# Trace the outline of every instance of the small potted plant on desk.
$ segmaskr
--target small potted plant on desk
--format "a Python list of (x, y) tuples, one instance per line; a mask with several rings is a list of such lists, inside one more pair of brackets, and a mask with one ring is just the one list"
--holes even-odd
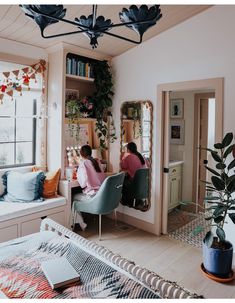
[[(234, 148), (233, 139), (233, 133), (227, 133), (221, 143), (216, 143), (214, 146), (214, 150), (206, 148), (206, 150), (210, 152), (212, 157), (215, 162), (215, 169), (209, 167), (205, 164), (205, 168), (211, 173), (211, 182), (205, 181), (206, 187), (207, 197), (205, 197), (205, 219), (211, 221), (211, 230), (206, 235), (203, 241), (203, 265), (206, 272), (222, 279), (229, 278), (232, 273), (233, 246), (230, 242), (226, 240), (226, 235), (224, 230), (224, 226), (229, 215), (232, 222), (235, 224), (235, 199), (234, 195), (235, 191), (235, 175), (234, 171), (235, 165), (235, 160), (231, 154)], [(231, 162), (228, 160), (232, 158)]]

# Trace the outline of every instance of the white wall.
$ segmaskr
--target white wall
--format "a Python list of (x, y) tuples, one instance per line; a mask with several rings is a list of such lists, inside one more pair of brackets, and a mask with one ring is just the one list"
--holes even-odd
[[(153, 153), (153, 167), (156, 167), (156, 161), (161, 161), (158, 157), (161, 144), (156, 136), (156, 114), (158, 109), (156, 107), (157, 85), (165, 83), (221, 77), (225, 77), (224, 86), (224, 132), (231, 131), (235, 132), (234, 114), (235, 110), (235, 54), (235, 37), (234, 33), (235, 23), (235, 6), (215, 6), (161, 34), (155, 37), (119, 56), (113, 59), (113, 65), (115, 73), (115, 86), (114, 109), (115, 122), (118, 130), (118, 135), (120, 135), (120, 104), (125, 101), (147, 99), (151, 100), (154, 104)], [(121, 211), (133, 216), (154, 224), (154, 218), (155, 206), (153, 201), (151, 209), (146, 213), (122, 207)], [(119, 139), (111, 147), (111, 161), (118, 170), (119, 148)], [(153, 184), (159, 181), (155, 179), (155, 172), (153, 172)], [(153, 188), (153, 192), (154, 198), (156, 194)]]
[(193, 167), (193, 154), (194, 132), (194, 92), (190, 91), (188, 92), (173, 92), (169, 95), (171, 99), (184, 99), (184, 112), (183, 119), (185, 123), (184, 140), (184, 144), (182, 145), (170, 144), (169, 157), (170, 160), (184, 160), (183, 166), (182, 187), (182, 201), (192, 201), (192, 189)]

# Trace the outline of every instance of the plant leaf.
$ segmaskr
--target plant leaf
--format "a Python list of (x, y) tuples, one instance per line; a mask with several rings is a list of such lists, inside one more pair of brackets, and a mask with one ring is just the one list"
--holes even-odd
[(211, 154), (213, 158), (216, 162), (222, 162), (222, 160), (220, 156), (219, 156), (217, 152), (211, 152)]
[(217, 235), (220, 240), (221, 241), (225, 241), (225, 236), (226, 238), (224, 230), (220, 227), (217, 227), (216, 232)]
[[(230, 213), (229, 216), (233, 223), (235, 224), (235, 213)], [(230, 209), (231, 209), (231, 208), (230, 207)]]
[(229, 170), (235, 167), (235, 159), (231, 160), (233, 161), (228, 165), (228, 170)]
[(208, 247), (212, 247), (211, 246), (213, 242), (213, 235), (211, 231), (208, 231), (204, 238), (204, 242)]
[(222, 149), (223, 147), (222, 143), (216, 143), (215, 145), (214, 143), (214, 148), (218, 149)]
[(227, 208), (224, 206), (218, 205), (216, 209), (214, 211), (213, 216), (217, 217), (223, 213)]
[(206, 184), (212, 184), (212, 183), (207, 181), (201, 180), (199, 181)]
[(216, 163), (216, 168), (221, 170), (226, 168), (226, 165), (223, 163), (218, 163), (217, 165)]
[(227, 181), (227, 190), (231, 193), (235, 191), (235, 175), (233, 175), (229, 177)]
[(219, 222), (223, 221), (224, 217), (223, 216), (219, 216), (214, 218), (215, 223), (221, 223)]
[(216, 189), (220, 191), (225, 189), (225, 182), (221, 179), (215, 176), (212, 176), (211, 179), (213, 184)]
[(226, 149), (224, 153), (223, 158), (225, 158), (233, 151), (234, 145), (229, 146), (227, 149)]
[(208, 221), (212, 219), (213, 219), (212, 215), (211, 217), (205, 217), (205, 220)]
[(221, 176), (220, 175), (218, 172), (207, 166), (205, 166), (205, 168), (215, 175), (217, 176)]
[(233, 133), (231, 132), (229, 133), (227, 133), (224, 138), (223, 137), (222, 144), (223, 148), (226, 147), (232, 142), (233, 138)]

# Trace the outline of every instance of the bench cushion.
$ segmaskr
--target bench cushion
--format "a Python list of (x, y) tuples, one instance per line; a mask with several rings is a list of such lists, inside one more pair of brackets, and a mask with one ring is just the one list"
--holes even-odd
[(17, 218), (21, 216), (29, 215), (36, 212), (45, 211), (45, 210), (65, 205), (66, 203), (66, 199), (61, 196), (56, 197), (58, 198), (46, 199), (45, 201), (41, 202), (32, 202), (24, 203), (10, 202), (0, 201), (0, 222), (6, 221), (12, 219)]

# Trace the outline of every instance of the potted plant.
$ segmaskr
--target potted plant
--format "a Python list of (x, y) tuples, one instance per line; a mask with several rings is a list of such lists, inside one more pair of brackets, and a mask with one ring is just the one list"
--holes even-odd
[(235, 225), (235, 200), (234, 196), (235, 188), (235, 160), (231, 154), (234, 148), (233, 139), (233, 133), (227, 133), (224, 137), (221, 143), (214, 144), (214, 150), (207, 148), (205, 149), (210, 152), (212, 157), (215, 162), (215, 168), (208, 167), (205, 163), (205, 167), (211, 174), (211, 182), (204, 181), (206, 184), (206, 189), (207, 195), (205, 198), (205, 219), (210, 221), (211, 225), (211, 229), (205, 236), (203, 243), (203, 263), (205, 270), (209, 273), (219, 277), (228, 277), (232, 270), (233, 247), (231, 243), (227, 241), (224, 226), (227, 222), (228, 215)]

